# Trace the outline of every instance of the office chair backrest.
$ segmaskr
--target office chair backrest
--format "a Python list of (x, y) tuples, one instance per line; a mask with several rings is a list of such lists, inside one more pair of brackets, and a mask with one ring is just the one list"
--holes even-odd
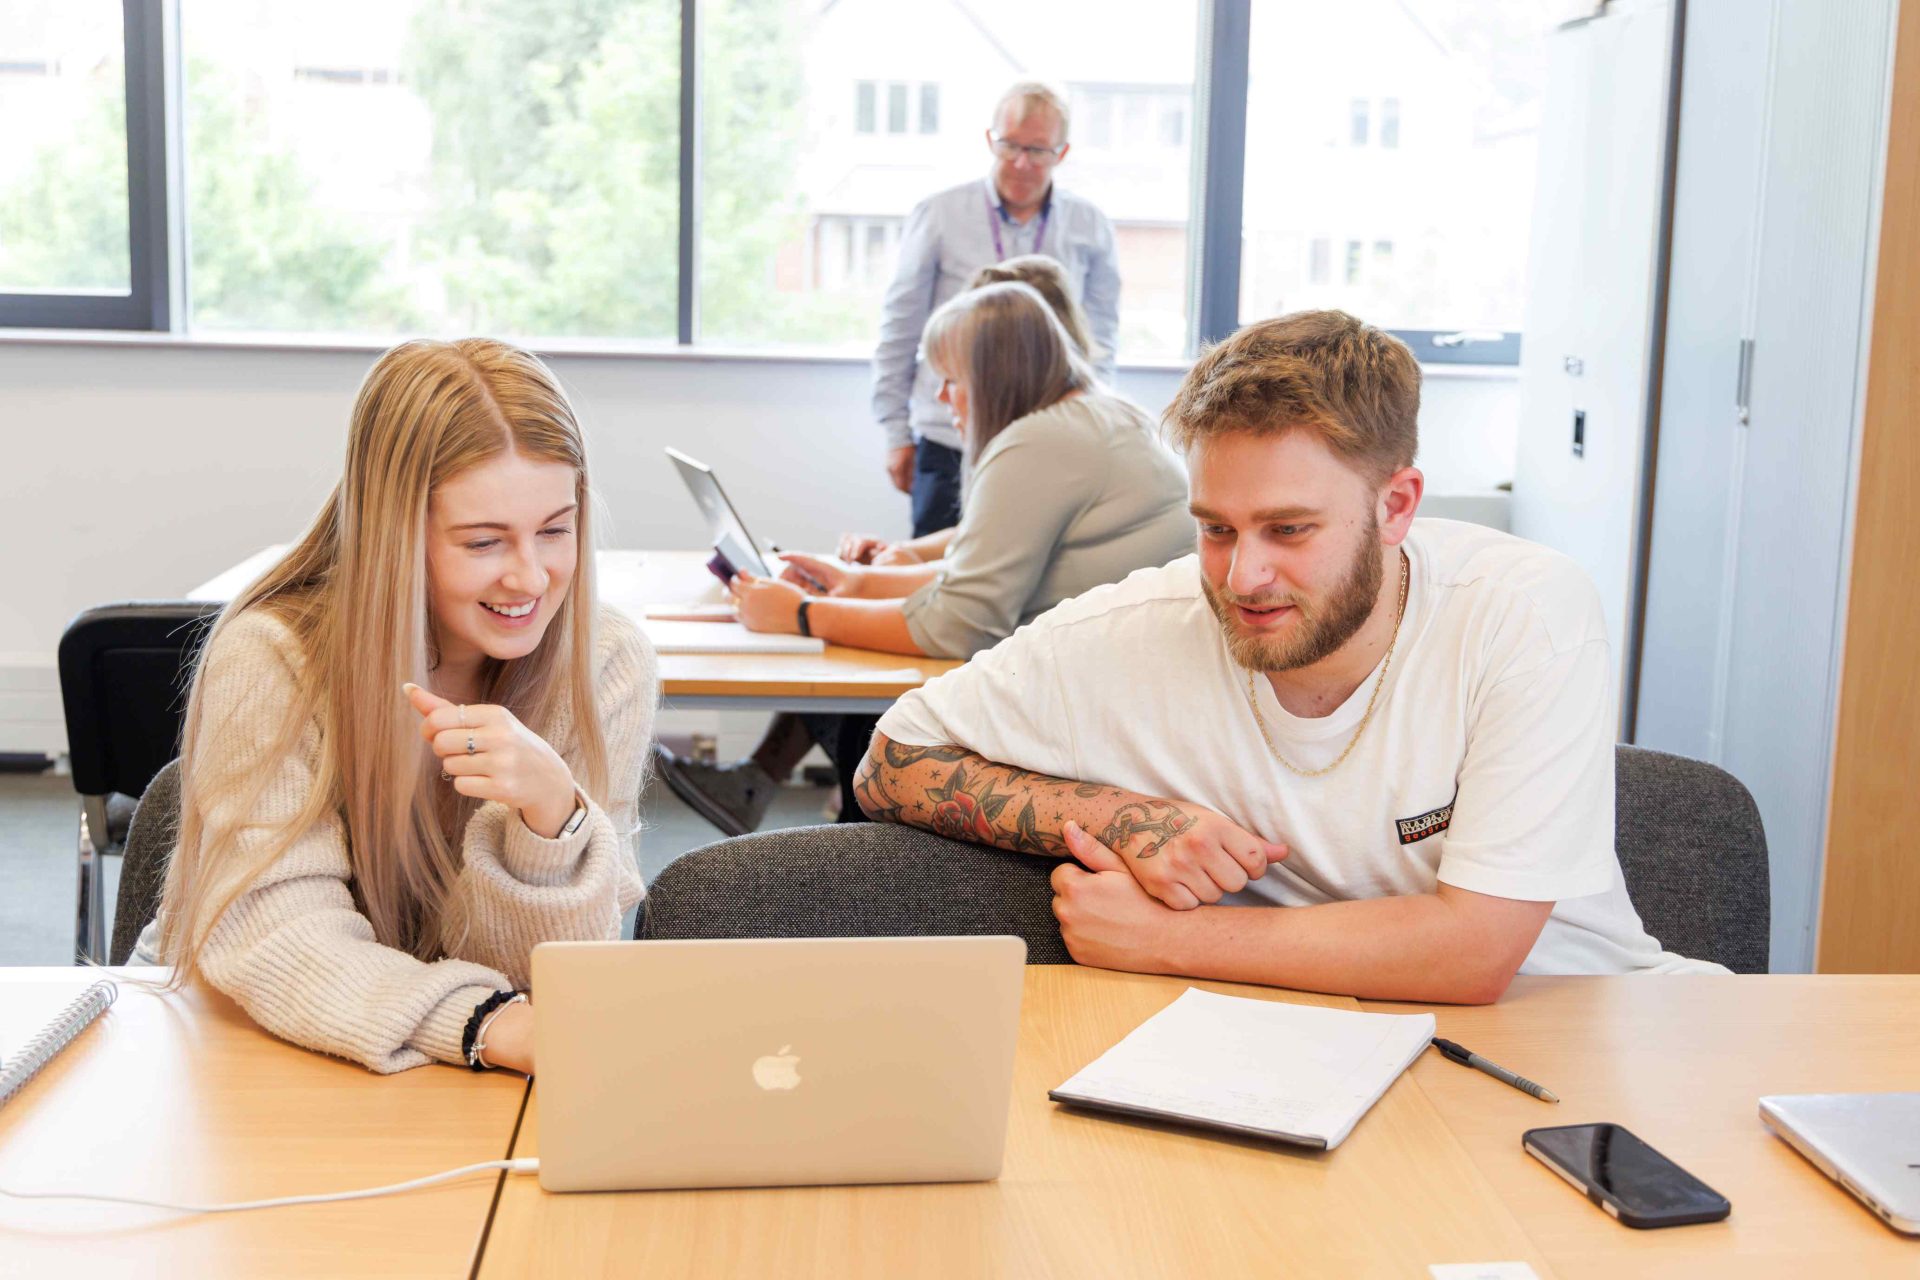
[(1029, 963), (1072, 963), (1051, 910), (1050, 859), (984, 848), (894, 824), (849, 823), (774, 830), (714, 843), (683, 855), (661, 872), (650, 889), (636, 933), (641, 938), (702, 938), (1013, 935), (1027, 940)]
[(177, 842), (181, 795), (180, 763), (176, 758), (160, 770), (140, 798), (132, 818), (123, 855), (108, 963), (126, 964), (143, 929), (157, 914), (167, 866)]
[(60, 642), (58, 659), (74, 786), (82, 796), (141, 795), (161, 767), (178, 754), (188, 686), (195, 656), (221, 605), (210, 602), (159, 601), (111, 604), (84, 611), (69, 624)]
[[(651, 887), (636, 935), (643, 938), (824, 937), (1010, 933), (1028, 940), (1030, 963), (1070, 963), (1051, 913), (1050, 859), (991, 850), (892, 824), (844, 824), (769, 831), (693, 849), (664, 870)], [(1748, 973), (1768, 970), (1769, 883), (1765, 835), (1753, 799), (1735, 778), (1708, 763), (1622, 745), (1616, 752), (1617, 847), (1630, 896), (1650, 933), (1670, 950)]]
[(1742, 783), (1718, 767), (1698, 760), (1632, 746), (1616, 747), (1616, 845), (1628, 892), (1647, 930), (1671, 952), (1720, 963), (1737, 972), (1768, 972), (1770, 952), (1770, 883), (1767, 844), (1757, 806)]

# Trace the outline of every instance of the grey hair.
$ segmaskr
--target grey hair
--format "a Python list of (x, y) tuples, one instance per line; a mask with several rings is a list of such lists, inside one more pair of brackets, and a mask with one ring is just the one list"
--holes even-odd
[(969, 402), (965, 441), (969, 465), (993, 438), (1015, 421), (1050, 406), (1071, 393), (1090, 389), (1096, 381), (1091, 368), (1041, 294), (1025, 282), (992, 283), (960, 294), (935, 311), (923, 331), (923, 348), (928, 362), (945, 377), (965, 384)]
[(1020, 81), (1008, 88), (996, 103), (991, 121), (996, 127), (1009, 108), (1016, 108), (1015, 121), (1023, 120), (1037, 107), (1044, 107), (1053, 112), (1060, 122), (1060, 142), (1065, 143), (1068, 139), (1070, 124), (1070, 110), (1065, 97), (1043, 81)]

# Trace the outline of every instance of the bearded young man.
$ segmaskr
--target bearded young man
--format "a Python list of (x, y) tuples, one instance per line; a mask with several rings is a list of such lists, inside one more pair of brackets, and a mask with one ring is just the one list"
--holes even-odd
[(1063, 603), (988, 652), (902, 699), (881, 721), (857, 784), (867, 814), (1017, 851), (1075, 858), (1053, 872), (1054, 906), (1068, 949), (1079, 963), (1390, 999), (1468, 1003), (1496, 1001), (1516, 974), (1723, 970), (1666, 952), (1644, 930), (1627, 896), (1613, 844), (1614, 668), (1596, 589), (1565, 556), (1494, 530), (1416, 516), (1425, 481), (1414, 465), (1420, 370), (1404, 343), (1341, 312), (1303, 312), (1247, 327), (1199, 360), (1166, 415), (1173, 439), (1187, 454), (1199, 554)]

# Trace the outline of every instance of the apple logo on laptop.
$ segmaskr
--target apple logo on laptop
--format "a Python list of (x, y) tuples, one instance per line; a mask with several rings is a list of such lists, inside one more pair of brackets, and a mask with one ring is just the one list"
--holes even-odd
[(791, 1045), (783, 1045), (777, 1054), (759, 1057), (753, 1064), (752, 1071), (755, 1082), (761, 1089), (769, 1091), (785, 1091), (797, 1088), (801, 1082), (797, 1069), (800, 1058), (791, 1052)]

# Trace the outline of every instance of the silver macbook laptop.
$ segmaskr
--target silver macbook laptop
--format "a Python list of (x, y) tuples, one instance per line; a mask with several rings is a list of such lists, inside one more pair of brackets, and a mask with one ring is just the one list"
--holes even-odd
[(539, 1178), (548, 1191), (988, 1180), (1002, 1167), (1026, 950), (1018, 937), (986, 937), (546, 943), (533, 951)]
[(729, 563), (734, 570), (742, 570), (763, 578), (776, 576), (760, 546), (753, 538), (709, 467), (678, 450), (668, 447), (666, 451), (707, 522), (710, 539), (717, 553)]
[(1908, 1234), (1920, 1234), (1920, 1093), (1870, 1093), (1854, 1094), (1782, 1095), (1760, 1098), (1760, 1116), (1773, 1131), (1895, 1229)]

